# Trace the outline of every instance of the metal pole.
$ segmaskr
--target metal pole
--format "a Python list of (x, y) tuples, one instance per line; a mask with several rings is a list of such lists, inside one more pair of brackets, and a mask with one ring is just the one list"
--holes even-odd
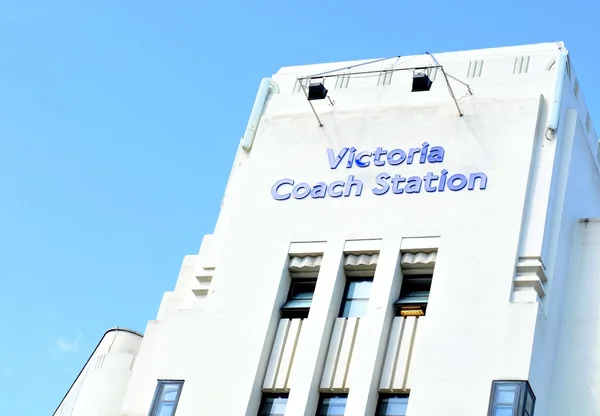
[[(422, 66), (401, 68), (386, 69), (382, 69), (372, 70), (368, 71), (354, 72), (343, 74), (344, 75), (352, 76), (356, 75), (373, 74), (380, 73), (383, 71), (391, 72), (402, 71), (410, 71), (418, 69), (428, 69), (441, 68), (441, 65), (437, 65), (433, 66), (425, 66), (427, 67)], [(331, 77), (336, 77), (341, 75), (339, 74), (334, 74), (330, 75), (323, 75), (315, 76), (317, 75), (310, 76), (298, 77), (298, 80), (315, 79), (321, 78), (323, 79)]]
[(454, 93), (451, 86), (450, 85), (448, 78), (443, 68), (441, 70), (443, 74), (449, 90), (449, 92), (454, 102), (460, 117), (464, 116), (459, 106), (458, 102), (455, 97)]
[(314, 107), (311, 102), (308, 98), (308, 94), (303, 83), (300, 79), (301, 78), (297, 78), (297, 83), (298, 81), (303, 91), (312, 110), (315, 116), (318, 121), (319, 125), (319, 127), (322, 127), (323, 125)]
[(349, 69), (361, 66), (375, 63), (390, 59), (396, 58), (400, 58), (402, 56), (392, 56), (394, 57), (383, 58), (370, 61), (359, 64), (333, 70), (327, 71), (310, 76), (309, 78), (311, 77), (316, 78), (314, 77), (319, 77), (322, 75)]
[(448, 79), (448, 77), (444, 69), (439, 63), (433, 55), (428, 52), (425, 53), (432, 57), (431, 58), (434, 62), (441, 70), (447, 84), (448, 89), (458, 111), (460, 117), (464, 116), (463, 115), (463, 114), (456, 99), (453, 91)]
[(470, 85), (453, 76), (449, 74), (445, 74), (450, 78), (451, 78), (456, 81), (467, 87), (468, 93), (471, 95), (473, 95), (473, 93), (470, 87)]

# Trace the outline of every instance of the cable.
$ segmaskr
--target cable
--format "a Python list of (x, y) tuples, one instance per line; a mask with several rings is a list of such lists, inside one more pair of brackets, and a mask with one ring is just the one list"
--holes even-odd
[(395, 58), (399, 58), (402, 57), (398, 55), (398, 56), (389, 57), (385, 58), (377, 59), (370, 61), (357, 64), (346, 67), (344, 67), (337, 69), (326, 71), (319, 73), (311, 75), (304, 78), (317, 78), (320, 76), (339, 71), (346, 70), (358, 67), (383, 61)]

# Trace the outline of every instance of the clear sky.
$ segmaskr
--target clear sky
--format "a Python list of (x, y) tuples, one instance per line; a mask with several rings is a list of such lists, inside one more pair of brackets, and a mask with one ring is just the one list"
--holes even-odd
[(0, 343), (0, 396), (4, 415), (50, 416), (106, 329), (117, 325), (144, 332), (147, 320), (155, 318), (163, 292), (173, 289), (183, 256), (197, 252), (203, 235), (212, 232), (235, 151), (244, 130), (260, 80), (281, 66), (565, 40), (592, 116), (600, 127), (600, 82), (595, 73), (600, 63), (597, 20), (600, 7), (595, 0), (568, 2), (553, 0), (508, 0), (493, 2), (479, 0), (379, 1), (243, 1), (3, 0), (0, 4), (0, 274), (0, 315), (3, 319)]

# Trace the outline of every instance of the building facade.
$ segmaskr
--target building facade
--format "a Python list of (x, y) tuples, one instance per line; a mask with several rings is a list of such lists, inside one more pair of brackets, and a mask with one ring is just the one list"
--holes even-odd
[[(600, 264), (600, 205), (599, 144), (567, 50), (562, 43), (542, 44), (365, 61), (286, 67), (262, 82), (235, 159), (214, 233), (204, 237), (198, 254), (185, 257), (174, 291), (165, 293), (156, 320), (149, 321), (144, 336), (121, 330), (108, 331), (54, 416), (251, 416), (262, 415), (521, 416), (599, 415), (600, 406), (600, 284), (594, 275)], [(112, 338), (119, 341), (120, 348), (101, 347)]]

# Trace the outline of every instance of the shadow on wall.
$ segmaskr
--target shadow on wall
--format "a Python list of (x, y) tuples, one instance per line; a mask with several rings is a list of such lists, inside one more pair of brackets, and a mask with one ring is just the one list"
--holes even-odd
[(567, 280), (565, 299), (553, 385), (553, 392), (549, 412), (550, 416), (578, 415), (585, 416), (600, 416), (600, 281), (598, 273), (600, 272), (600, 220), (586, 220), (579, 221), (576, 227), (574, 244), (570, 259), (570, 275)]

